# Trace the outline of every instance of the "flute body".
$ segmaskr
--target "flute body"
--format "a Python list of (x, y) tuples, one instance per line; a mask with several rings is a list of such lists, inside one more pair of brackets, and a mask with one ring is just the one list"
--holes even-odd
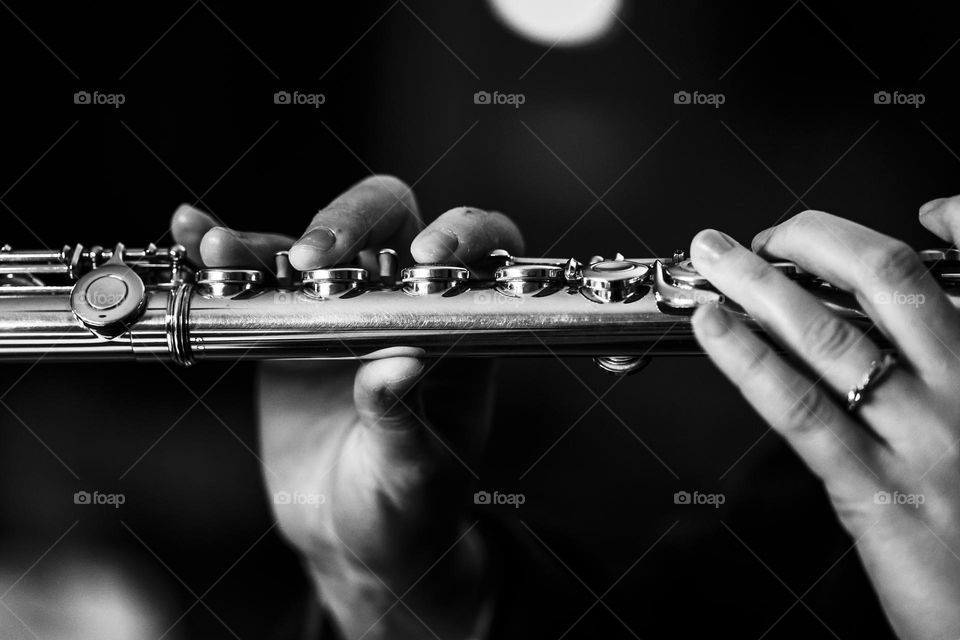
[[(0, 251), (0, 361), (62, 361), (163, 360), (186, 366), (207, 360), (266, 359), (368, 359), (391, 355), (495, 357), (536, 356), (591, 356), (605, 369), (619, 374), (637, 370), (649, 357), (702, 354), (693, 336), (689, 314), (701, 303), (725, 304), (759, 331), (759, 326), (706, 282), (680, 252), (663, 259), (592, 258), (582, 263), (573, 259), (519, 258), (495, 251), (481, 268), (446, 265), (416, 265), (399, 271), (394, 251), (382, 250), (376, 271), (348, 265), (296, 273), (283, 252), (276, 254), (276, 264), (262, 269), (192, 269), (180, 247), (127, 250), (121, 244), (113, 249), (66, 247), (59, 251)], [(867, 329), (872, 325), (851, 296), (787, 263), (774, 263), (778, 269), (811, 291), (836, 312)], [(960, 275), (960, 257), (954, 249), (920, 252), (958, 307), (960, 299), (951, 292)]]

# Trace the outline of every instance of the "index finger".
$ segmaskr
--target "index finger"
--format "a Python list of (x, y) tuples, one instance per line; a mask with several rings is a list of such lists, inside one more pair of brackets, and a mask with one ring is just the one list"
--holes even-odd
[(413, 236), (420, 223), (416, 201), (410, 188), (400, 180), (392, 176), (376, 175), (365, 179), (347, 190), (314, 216), (305, 233), (291, 247), (289, 256), (292, 267), (302, 271), (350, 261), (366, 248), (382, 248), (390, 239), (404, 235)]

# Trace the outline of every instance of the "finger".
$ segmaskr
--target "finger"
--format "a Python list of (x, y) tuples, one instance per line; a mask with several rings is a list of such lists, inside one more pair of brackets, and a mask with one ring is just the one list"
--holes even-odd
[(404, 469), (428, 464), (430, 455), (430, 437), (420, 419), (415, 412), (417, 408), (411, 392), (420, 380), (425, 368), (423, 361), (409, 357), (392, 357), (368, 362), (361, 366), (355, 379), (354, 390), (354, 402), (365, 429), (363, 435), (365, 447), (386, 475), (397, 474), (402, 477)]
[(953, 353), (960, 353), (960, 321), (954, 308), (940, 287), (927, 271), (916, 252), (905, 244), (848, 220), (820, 212), (809, 211), (799, 214), (787, 222), (760, 233), (753, 241), (753, 248), (768, 255), (793, 261), (806, 270), (845, 290), (853, 292), (864, 309), (884, 331), (925, 379), (942, 379), (945, 373), (955, 370), (959, 362)]
[(868, 495), (877, 481), (879, 464), (887, 454), (867, 432), (852, 421), (821, 389), (790, 366), (741, 322), (717, 305), (703, 305), (695, 313), (692, 321), (695, 334), (704, 349), (723, 374), (737, 386), (745, 398), (771, 427), (781, 434), (816, 475), (822, 479), (832, 496), (841, 498)]
[[(829, 310), (810, 293), (791, 281), (766, 261), (723, 234), (713, 230), (705, 230), (695, 237), (691, 247), (692, 258), (697, 269), (715, 286), (741, 305), (757, 322), (809, 365), (837, 394), (844, 394), (860, 381), (873, 362), (882, 357), (878, 347), (858, 329)], [(903, 370), (894, 370), (881, 391), (861, 408), (862, 414), (885, 437), (890, 437), (900, 422), (912, 389), (903, 382), (908, 377)]]
[(188, 204), (182, 204), (173, 214), (170, 225), (171, 231), (175, 242), (184, 246), (191, 261), (197, 265), (202, 265), (200, 246), (203, 236), (219, 223), (212, 216)]
[(832, 313), (813, 296), (780, 273), (766, 261), (737, 243), (731, 238), (714, 230), (704, 230), (696, 236), (691, 245), (691, 257), (698, 271), (720, 290), (742, 306), (761, 325), (802, 358), (838, 392), (844, 391), (854, 384), (873, 361), (880, 357), (879, 349), (855, 327)]
[(503, 249), (514, 255), (522, 253), (524, 244), (519, 228), (511, 219), (499, 212), (490, 212), (470, 207), (457, 207), (444, 213), (429, 225), (414, 239), (411, 249), (414, 259), (424, 263), (452, 262), (466, 265), (496, 249)]
[(293, 242), (293, 238), (281, 234), (246, 232), (235, 231), (221, 226), (211, 228), (204, 236), (200, 244), (200, 254), (204, 265), (210, 267), (243, 267), (264, 270), (270, 272), (275, 271), (275, 253), (289, 249)]
[[(302, 271), (350, 261), (366, 248), (379, 249), (404, 236), (411, 238), (420, 225), (416, 202), (411, 190), (400, 179), (379, 175), (370, 177), (353, 186), (316, 214), (302, 237), (296, 241), (290, 251), (290, 260), (293, 267)], [(391, 247), (398, 250), (404, 247)]]
[(955, 244), (960, 240), (960, 196), (940, 198), (925, 203), (919, 210), (919, 217), (922, 225), (942, 239)]

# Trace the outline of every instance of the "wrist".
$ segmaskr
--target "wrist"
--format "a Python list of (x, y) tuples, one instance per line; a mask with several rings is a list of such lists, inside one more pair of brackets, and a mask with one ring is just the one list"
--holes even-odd
[(320, 562), (309, 561), (308, 569), (322, 606), (346, 637), (405, 639), (436, 635), (444, 638), (470, 640), (484, 637), (486, 624), (492, 605), (495, 580), (487, 547), (479, 530), (465, 526), (447, 546), (418, 554), (419, 560), (389, 567), (371, 567), (345, 548), (341, 557)]

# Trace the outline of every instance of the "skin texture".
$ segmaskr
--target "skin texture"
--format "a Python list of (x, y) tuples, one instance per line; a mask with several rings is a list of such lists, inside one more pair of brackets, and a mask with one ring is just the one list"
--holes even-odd
[[(322, 603), (346, 638), (468, 638), (489, 594), (483, 591), (489, 562), (481, 537), (464, 515), (472, 501), (470, 468), (489, 430), (491, 398), (482, 393), (460, 394), (457, 388), (491, 389), (492, 362), (421, 361), (411, 357), (390, 357), (368, 362), (264, 363), (259, 367), (258, 388), (259, 434), (265, 481), (281, 532), (302, 555)], [(271, 269), (274, 251), (289, 249), (292, 266), (304, 270), (356, 260), (376, 275), (376, 252), (387, 247), (397, 250), (401, 265), (417, 261), (469, 265), (495, 248), (521, 253), (523, 245), (518, 227), (503, 214), (464, 207), (452, 208), (424, 229), (413, 194), (403, 182), (390, 176), (372, 176), (353, 186), (312, 217), (299, 240), (271, 233), (240, 232), (221, 226), (212, 216), (184, 204), (172, 218), (172, 234), (196, 262), (206, 265)]]
[[(895, 632), (904, 639), (960, 638), (960, 394), (960, 316), (909, 246), (845, 219), (810, 210), (755, 236), (751, 251), (715, 230), (704, 230), (694, 238), (691, 249), (694, 266), (727, 296), (741, 305), (794, 356), (793, 362), (775, 353), (731, 313), (716, 306), (701, 307), (693, 318), (695, 333), (710, 357), (772, 428), (781, 434), (824, 485), (838, 517), (851, 536)], [(876, 344), (767, 264), (760, 256), (790, 261), (854, 295), (899, 352), (899, 365), (875, 387), (857, 413), (848, 413), (842, 399), (881, 354)], [(921, 208), (920, 223), (948, 242), (960, 241), (960, 198), (934, 200)], [(793, 363), (802, 361), (804, 373)]]

